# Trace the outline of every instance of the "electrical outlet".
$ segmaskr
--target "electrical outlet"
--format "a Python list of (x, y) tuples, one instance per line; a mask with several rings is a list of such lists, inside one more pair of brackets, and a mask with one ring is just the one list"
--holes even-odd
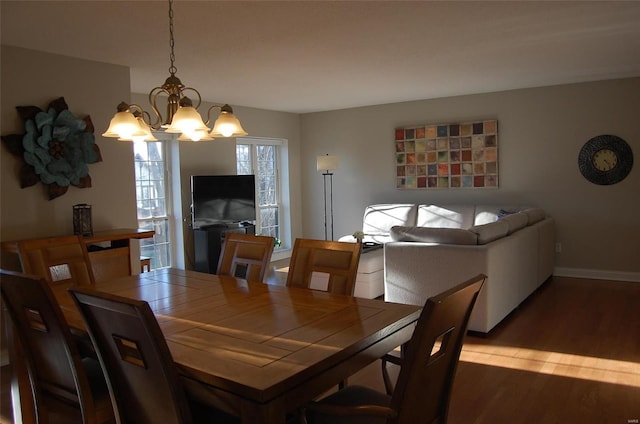
[(555, 252), (557, 253), (561, 253), (562, 251), (562, 244), (559, 242), (558, 241), (555, 245)]

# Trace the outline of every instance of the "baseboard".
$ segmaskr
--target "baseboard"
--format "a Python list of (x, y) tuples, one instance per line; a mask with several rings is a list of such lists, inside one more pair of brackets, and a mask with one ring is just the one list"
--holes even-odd
[(554, 276), (567, 277), (582, 278), (595, 279), (608, 280), (632, 282), (640, 282), (640, 272), (630, 272), (620, 271), (602, 270), (586, 269), (572, 268), (556, 267), (553, 274)]

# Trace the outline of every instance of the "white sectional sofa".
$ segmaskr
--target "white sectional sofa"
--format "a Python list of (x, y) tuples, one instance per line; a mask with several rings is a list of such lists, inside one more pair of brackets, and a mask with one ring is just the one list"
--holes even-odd
[(488, 278), (475, 306), (468, 329), (486, 334), (511, 312), (552, 274), (555, 260), (555, 226), (553, 218), (547, 216), (542, 209), (516, 206), (381, 204), (368, 206), (363, 219), (365, 241), (384, 242), (384, 297), (386, 301), (423, 305), (427, 298), (437, 294), (479, 273), (485, 273)]

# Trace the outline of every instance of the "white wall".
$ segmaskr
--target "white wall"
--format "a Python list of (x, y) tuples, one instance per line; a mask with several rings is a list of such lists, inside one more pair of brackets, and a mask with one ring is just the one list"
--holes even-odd
[[(640, 280), (640, 262), (637, 249), (640, 242), (640, 155), (640, 127), (637, 120), (640, 107), (640, 78), (627, 79), (530, 89), (383, 105), (302, 115), (302, 149), (304, 234), (308, 237), (324, 238), (322, 178), (315, 168), (316, 156), (327, 153), (340, 156), (340, 169), (334, 174), (334, 209), (336, 238), (360, 229), (365, 205), (389, 202), (523, 204), (542, 207), (557, 220), (558, 241), (562, 243), (562, 253), (557, 255), (557, 266), (560, 273), (601, 276)], [(497, 119), (499, 123), (499, 157), (500, 187), (496, 189), (399, 190), (395, 188), (394, 128), (421, 124), (466, 122), (480, 119)], [(624, 181), (612, 186), (599, 186), (586, 181), (578, 171), (577, 158), (582, 145), (589, 139), (600, 134), (612, 134), (624, 138), (634, 150), (635, 167)]]
[(129, 68), (120, 66), (71, 58), (18, 48), (2, 46), (1, 135), (24, 133), (24, 126), (14, 107), (32, 105), (45, 109), (51, 101), (59, 97), (64, 97), (70, 111), (80, 118), (90, 115), (95, 128), (95, 138), (102, 155), (102, 162), (88, 165), (93, 187), (81, 189), (70, 185), (67, 193), (50, 201), (42, 183), (21, 190), (18, 177), (19, 161), (3, 146), (0, 150), (2, 169), (0, 175), (0, 238), (6, 240), (73, 234), (72, 209), (73, 204), (86, 203), (92, 205), (93, 230), (113, 228), (133, 228), (137, 227), (132, 147), (130, 143), (121, 143), (101, 137), (115, 111), (115, 107), (121, 101), (130, 99)]

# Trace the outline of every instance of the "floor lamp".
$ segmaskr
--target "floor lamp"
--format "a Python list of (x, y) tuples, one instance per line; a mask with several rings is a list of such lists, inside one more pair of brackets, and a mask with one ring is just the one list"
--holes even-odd
[[(325, 240), (329, 240), (328, 236), (327, 215), (327, 204), (329, 204), (330, 220), (331, 240), (334, 240), (333, 215), (332, 182), (333, 173), (331, 171), (338, 169), (338, 156), (328, 155), (317, 156), (317, 171), (323, 171), (324, 197), (324, 220)], [(329, 190), (327, 190), (327, 178), (329, 183)], [(327, 201), (327, 193), (329, 198)]]

